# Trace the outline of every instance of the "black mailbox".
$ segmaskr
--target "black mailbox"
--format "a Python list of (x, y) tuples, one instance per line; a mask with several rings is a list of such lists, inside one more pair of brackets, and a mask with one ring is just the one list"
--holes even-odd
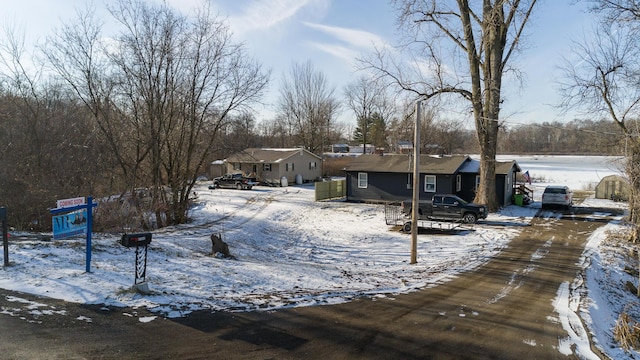
[(136, 234), (124, 234), (121, 239), (121, 245), (128, 247), (147, 246), (151, 241), (152, 237), (152, 233), (138, 233)]

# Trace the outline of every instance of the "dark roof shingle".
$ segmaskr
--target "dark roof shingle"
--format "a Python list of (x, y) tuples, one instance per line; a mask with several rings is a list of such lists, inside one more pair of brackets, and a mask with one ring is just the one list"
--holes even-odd
[[(347, 171), (370, 171), (396, 173), (404, 173), (411, 172), (413, 167), (413, 160), (412, 156), (401, 154), (390, 154), (386, 155), (361, 155), (353, 159), (351, 163), (344, 169)], [(467, 161), (471, 160), (468, 156), (464, 155), (440, 156), (420, 155), (420, 172), (434, 174), (453, 174)]]

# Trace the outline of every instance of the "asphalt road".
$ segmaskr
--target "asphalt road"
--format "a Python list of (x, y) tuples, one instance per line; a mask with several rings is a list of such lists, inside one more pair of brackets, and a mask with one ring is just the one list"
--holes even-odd
[(559, 219), (544, 211), (498, 256), (482, 267), (443, 285), (409, 294), (381, 299), (362, 299), (340, 305), (307, 307), (266, 312), (226, 313), (199, 312), (184, 318), (146, 320), (154, 315), (142, 310), (77, 305), (0, 290), (0, 358), (7, 359), (532, 359), (567, 359), (558, 350), (560, 340), (568, 336), (559, 323), (552, 305), (560, 285), (574, 280), (579, 270), (576, 264), (582, 253), (587, 238), (596, 228), (605, 224), (606, 220), (589, 216), (594, 209), (576, 207)]

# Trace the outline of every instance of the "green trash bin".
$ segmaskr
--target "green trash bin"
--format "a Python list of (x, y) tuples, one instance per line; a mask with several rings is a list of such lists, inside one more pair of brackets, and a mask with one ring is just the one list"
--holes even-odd
[(519, 206), (523, 206), (523, 194), (515, 194), (514, 197), (515, 205)]

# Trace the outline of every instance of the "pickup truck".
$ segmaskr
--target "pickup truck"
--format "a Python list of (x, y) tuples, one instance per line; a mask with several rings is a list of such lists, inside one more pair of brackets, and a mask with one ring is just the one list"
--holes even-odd
[[(478, 219), (482, 219), (486, 218), (488, 214), (486, 206), (470, 203), (454, 195), (434, 195), (432, 200), (420, 200), (418, 211), (420, 220), (439, 220), (460, 221), (464, 223), (471, 224), (476, 223)], [(412, 200), (404, 200), (402, 203), (402, 211), (405, 215), (410, 217), (412, 213)]]
[(220, 177), (213, 178), (213, 184), (209, 186), (209, 189), (226, 188), (234, 188), (240, 190), (247, 189), (245, 190), (250, 190), (253, 186), (258, 185), (254, 178), (249, 178), (244, 176), (240, 173), (235, 173), (231, 174), (226, 174)]

